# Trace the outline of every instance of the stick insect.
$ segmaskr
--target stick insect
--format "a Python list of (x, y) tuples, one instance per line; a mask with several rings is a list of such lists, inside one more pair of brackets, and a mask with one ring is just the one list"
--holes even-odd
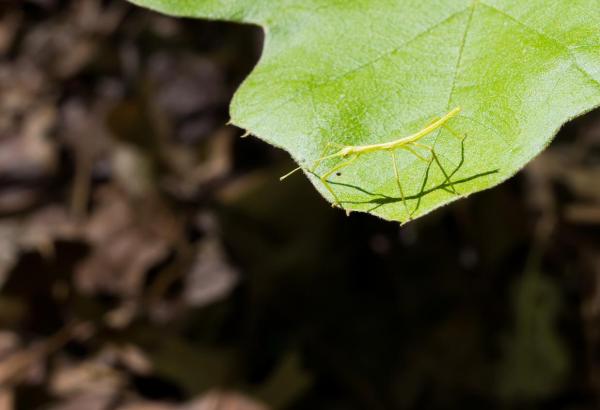
[[(396, 150), (401, 149), (409, 152), (419, 159), (425, 162), (429, 165), (432, 161), (436, 161), (445, 177), (447, 183), (449, 178), (439, 162), (433, 147), (420, 143), (421, 139), (443, 126), (451, 119), (459, 114), (461, 108), (457, 107), (452, 110), (442, 117), (435, 120), (421, 130), (411, 135), (388, 142), (375, 144), (351, 146), (352, 145), (339, 145), (340, 150), (328, 155), (324, 155), (330, 147), (338, 144), (328, 143), (321, 157), (315, 160), (314, 164), (310, 172), (314, 173), (321, 163), (326, 160), (336, 158), (344, 159), (343, 161), (333, 167), (319, 177), (320, 180), (332, 196), (334, 200), (333, 206), (343, 208), (336, 194), (328, 181), (330, 176), (353, 163), (362, 156), (369, 153), (386, 151), (390, 153), (395, 177), (401, 199), (409, 216), (411, 215), (406, 204), (404, 191), (401, 182), (396, 157)], [(298, 171), (305, 168), (300, 166), (279, 178), (282, 181)], [(426, 149), (432, 156), (428, 159), (419, 153), (416, 149)], [(450, 132), (455, 136), (458, 137), (454, 132)]]

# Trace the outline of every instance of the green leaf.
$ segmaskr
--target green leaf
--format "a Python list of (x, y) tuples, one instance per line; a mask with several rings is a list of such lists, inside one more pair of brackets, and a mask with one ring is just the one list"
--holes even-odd
[[(173, 15), (224, 19), (261, 25), (266, 33), (264, 51), (259, 64), (238, 90), (231, 105), (232, 122), (269, 143), (287, 150), (303, 167), (310, 169), (327, 144), (360, 145), (388, 142), (423, 129), (430, 122), (460, 105), (462, 112), (447, 124), (454, 132), (467, 138), (462, 142), (444, 127), (419, 141), (435, 148), (439, 162), (424, 162), (408, 151), (398, 149), (397, 160), (406, 201), (402, 201), (389, 152), (367, 153), (328, 180), (345, 209), (368, 212), (390, 220), (404, 221), (423, 215), (440, 206), (505, 181), (545, 148), (563, 123), (600, 105), (600, 9), (598, 0), (525, 0), (182, 0), (135, 0), (132, 2)], [(333, 199), (318, 177), (343, 160), (334, 157), (306, 174), (325, 198)]]

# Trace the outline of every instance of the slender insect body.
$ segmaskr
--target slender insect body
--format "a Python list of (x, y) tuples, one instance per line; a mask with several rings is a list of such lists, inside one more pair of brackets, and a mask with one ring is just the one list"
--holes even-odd
[(345, 147), (340, 151), (339, 152), (340, 156), (346, 158), (351, 155), (356, 153), (355, 148), (357, 147), (348, 146), (346, 147)]
[[(348, 146), (344, 146), (338, 151), (332, 154), (326, 155), (327, 149), (334, 144), (328, 143), (321, 157), (316, 160), (311, 170), (313, 174), (323, 161), (336, 158), (340, 158), (344, 160), (330, 169), (319, 177), (322, 183), (332, 196), (334, 200), (333, 205), (343, 208), (336, 194), (328, 181), (329, 176), (340, 173), (338, 171), (350, 165), (364, 154), (376, 152), (390, 152), (392, 161), (394, 173), (401, 199), (404, 205), (409, 219), (411, 219), (411, 214), (406, 203), (404, 192), (400, 179), (396, 158), (395, 150), (402, 149), (407, 151), (419, 159), (430, 164), (435, 160), (443, 173), (448, 183), (448, 177), (440, 164), (433, 147), (420, 143), (421, 139), (443, 126), (460, 112), (460, 107), (456, 107), (441, 118), (435, 120), (421, 130), (411, 135), (388, 142), (368, 145)], [(279, 179), (283, 180), (304, 167), (300, 166)], [(430, 158), (428, 159), (417, 151), (425, 149), (430, 153)]]

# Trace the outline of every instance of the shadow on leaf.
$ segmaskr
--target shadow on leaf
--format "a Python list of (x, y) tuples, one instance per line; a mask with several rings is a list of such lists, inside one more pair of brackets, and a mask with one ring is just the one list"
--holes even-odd
[[(421, 187), (418, 193), (411, 195), (407, 195), (403, 198), (399, 196), (395, 197), (371, 192), (365, 189), (355, 185), (333, 181), (327, 181), (332, 185), (347, 187), (351, 188), (368, 195), (378, 197), (364, 201), (341, 201), (342, 204), (374, 204), (375, 206), (367, 210), (367, 212), (372, 212), (384, 205), (409, 200), (418, 200), (410, 215), (411, 217), (417, 212), (421, 205), (422, 197), (438, 190), (442, 190), (458, 196), (462, 195), (455, 188), (455, 186), (479, 178), (498, 173), (499, 169), (490, 170), (455, 180), (452, 179), (464, 164), (465, 154), (464, 139), (461, 140), (461, 157), (459, 162), (453, 170), (448, 173), (439, 160), (437, 156), (434, 152), (427, 166)], [(434, 163), (438, 166), (445, 178), (442, 183), (430, 188), (426, 189), (427, 183), (430, 176), (431, 167)], [(314, 176), (319, 176), (313, 173)]]

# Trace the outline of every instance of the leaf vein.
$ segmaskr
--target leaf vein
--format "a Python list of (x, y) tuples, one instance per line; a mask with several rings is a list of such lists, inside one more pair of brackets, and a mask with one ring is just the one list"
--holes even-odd
[(512, 21), (515, 22), (527, 30), (536, 34), (550, 43), (557, 45), (565, 51), (569, 59), (573, 62), (573, 66), (581, 73), (599, 88), (600, 88), (600, 82), (584, 68), (580, 64), (570, 47), (559, 40), (540, 30), (525, 23), (503, 10), (489, 4), (482, 2), (483, 5)]
[(426, 35), (436, 28), (442, 25), (458, 15), (468, 10), (468, 8), (453, 13), (425, 29), (401, 44), (380, 54), (374, 58), (355, 67), (339, 75), (331, 77), (306, 88), (298, 91), (275, 107), (267, 112), (258, 120), (259, 124), (264, 118), (273, 114), (273, 112), (277, 111), (306, 93), (333, 83), (346, 77), (352, 74), (360, 71), (371, 66), (377, 62), (382, 60), (392, 55), (393, 53), (398, 51), (409, 45), (413, 42)]

